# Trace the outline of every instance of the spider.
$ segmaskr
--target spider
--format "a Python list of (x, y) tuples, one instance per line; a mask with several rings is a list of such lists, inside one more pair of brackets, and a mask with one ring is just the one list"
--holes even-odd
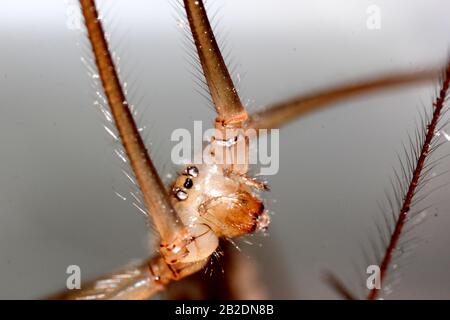
[[(416, 74), (411, 75), (408, 73), (406, 73), (406, 76), (399, 75), (393, 76), (388, 76), (385, 78), (382, 77), (383, 80), (389, 79), (389, 81), (398, 82), (404, 82), (417, 81), (420, 77)], [(189, 175), (189, 171), (187, 167), (185, 173), (184, 170), (181, 176), (184, 178)], [(228, 120), (226, 120), (227, 116), (226, 115), (225, 120), (225, 122), (223, 122), (224, 119), (219, 119), (220, 121), (218, 122), (227, 124), (228, 126)], [(380, 81), (381, 85), (387, 87), (387, 85), (386, 81)], [(420, 74), (422, 75), (419, 75), (424, 77), (429, 78), (429, 75)], [(260, 126), (264, 127), (269, 127), (267, 126), (269, 125), (265, 124)], [(232, 118), (232, 122), (236, 119), (234, 116), (230, 118)], [(242, 120), (239, 115), (238, 117), (237, 115), (237, 119)], [(179, 186), (172, 190), (178, 190)], [(370, 79), (369, 79), (368, 81), (374, 81)], [(375, 80), (375, 77), (371, 78)], [(238, 112), (240, 114), (242, 110)], [(277, 215), (278, 218), (281, 215)], [(267, 118), (270, 119), (275, 119), (273, 118)], [(167, 244), (165, 246), (167, 249)], [(182, 274), (180, 277), (183, 276)], [(152, 212), (152, 210), (149, 211)], [(178, 274), (177, 277), (179, 276)]]

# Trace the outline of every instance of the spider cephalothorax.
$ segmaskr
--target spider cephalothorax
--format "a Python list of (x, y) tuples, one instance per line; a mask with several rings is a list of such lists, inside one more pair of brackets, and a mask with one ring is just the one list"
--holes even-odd
[[(208, 257), (216, 250), (219, 243), (219, 237), (232, 238), (248, 234), (257, 230), (267, 228), (270, 220), (262, 202), (254, 192), (254, 189), (267, 189), (266, 185), (247, 176), (248, 163), (228, 163), (223, 164), (212, 161), (211, 163), (198, 165), (189, 165), (181, 173), (175, 181), (172, 187), (172, 203), (184, 225), (188, 228), (191, 240), (187, 247), (187, 252), (179, 261), (186, 262), (198, 261)], [(230, 143), (223, 143), (224, 140), (214, 139), (206, 149), (212, 155), (212, 159), (217, 159), (220, 149), (223, 154), (232, 153), (230, 149), (236, 146), (238, 141), (247, 141), (246, 137), (238, 136), (226, 140)], [(246, 142), (241, 150), (245, 151), (249, 147)], [(238, 159), (232, 156), (228, 159)]]

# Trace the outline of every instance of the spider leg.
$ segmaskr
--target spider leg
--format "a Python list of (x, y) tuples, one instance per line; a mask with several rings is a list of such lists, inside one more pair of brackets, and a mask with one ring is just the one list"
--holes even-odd
[[(156, 256), (138, 264), (134, 263), (130, 264), (119, 270), (90, 282), (85, 285), (79, 290), (66, 291), (49, 297), (50, 300), (108, 300), (143, 300), (148, 299), (157, 293), (163, 290), (167, 284), (173, 280), (173, 271), (161, 256)], [(181, 272), (180, 277), (196, 272), (203, 268), (203, 262), (199, 262), (181, 268)]]
[(405, 73), (401, 73), (376, 77), (330, 88), (322, 90), (310, 95), (297, 97), (290, 100), (278, 103), (269, 107), (264, 110), (251, 114), (247, 127), (257, 129), (270, 129), (277, 128), (303, 115), (323, 108), (332, 104), (358, 97), (370, 93), (383, 90), (425, 82), (430, 82), (437, 79), (441, 71), (431, 69), (425, 71)]
[(242, 122), (246, 121), (248, 117), (244, 107), (241, 102), (217, 43), (212, 29), (202, 0), (183, 0), (187, 16), (194, 41), (206, 81), (216, 110), (218, 114), (216, 121), (219, 127), (240, 126)]
[(161, 239), (160, 256), (153, 258), (137, 267), (130, 267), (99, 280), (93, 282), (84, 290), (77, 291), (73, 296), (78, 297), (81, 293), (93, 299), (122, 299), (147, 298), (163, 288), (169, 281), (178, 280), (200, 270), (206, 264), (205, 260), (189, 263), (182, 263), (178, 260), (188, 252), (186, 247), (192, 240), (187, 229), (172, 206), (169, 196), (160, 178), (146, 149), (135, 123), (119, 80), (98, 14), (94, 0), (80, 0), (81, 8), (103, 87), (117, 128), (123, 145), (140, 188), (143, 194), (144, 200)]
[(161, 257), (157, 257), (143, 263), (135, 265), (129, 265), (117, 271), (99, 278), (83, 286), (81, 290), (74, 290), (68, 291), (49, 297), (50, 300), (85, 300), (108, 299), (147, 299), (162, 289), (170, 277), (170, 271), (167, 270), (167, 265), (163, 262)]
[(236, 172), (231, 169), (225, 169), (224, 171), (224, 175), (231, 178), (235, 179), (241, 183), (245, 185), (258, 190), (269, 191), (270, 189), (267, 183), (263, 181), (261, 181), (246, 174), (241, 174)]
[(347, 300), (356, 300), (355, 296), (351, 293), (351, 292), (333, 273), (327, 272), (327, 274), (325, 274), (325, 279), (328, 284), (342, 297)]
[(130, 111), (114, 65), (97, 11), (94, 0), (80, 0), (80, 4), (88, 32), (88, 36), (92, 46), (103, 87), (125, 150), (130, 161), (132, 168), (144, 197), (145, 203), (163, 243), (171, 243), (175, 241), (177, 236), (183, 233), (185, 228), (172, 206), (167, 192), (158, 174), (146, 149)]

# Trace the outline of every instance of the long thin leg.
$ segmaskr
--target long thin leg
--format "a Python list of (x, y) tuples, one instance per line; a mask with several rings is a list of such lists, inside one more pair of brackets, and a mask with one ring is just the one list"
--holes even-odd
[(174, 241), (174, 237), (178, 235), (184, 230), (184, 226), (172, 206), (165, 188), (150, 158), (128, 107), (127, 101), (122, 89), (104, 34), (101, 23), (98, 18), (98, 13), (96, 9), (94, 0), (80, 0), (81, 7), (90, 40), (104, 90), (123, 144), (142, 193), (147, 207), (155, 225), (160, 235), (162, 242), (169, 243)]
[(218, 46), (214, 35), (202, 0), (184, 0), (184, 5), (191, 30), (206, 81), (208, 85), (210, 93), (218, 115), (216, 122), (224, 126), (240, 125), (243, 121), (247, 120), (247, 114), (241, 102)]
[(328, 273), (325, 275), (325, 279), (328, 284), (342, 297), (347, 300), (356, 300), (355, 297), (345, 285), (332, 273)]
[[(426, 132), (423, 137), (423, 141), (420, 147), (417, 151), (417, 158), (414, 159), (415, 165), (412, 171), (411, 178), (405, 194), (395, 223), (395, 227), (390, 237), (383, 256), (382, 260), (379, 265), (380, 271), (380, 285), (384, 284), (384, 279), (388, 272), (401, 238), (403, 234), (403, 230), (411, 214), (410, 210), (414, 203), (421, 181), (424, 177), (424, 168), (426, 167), (436, 134), (437, 128), (441, 119), (442, 115), (445, 111), (446, 103), (448, 99), (450, 91), (450, 61), (444, 71), (439, 93), (433, 104), (433, 113), (431, 119), (426, 125)], [(375, 288), (368, 293), (367, 299), (372, 300), (376, 299), (381, 291)]]
[(50, 300), (79, 300), (114, 299), (122, 299), (143, 300), (151, 297), (158, 292), (164, 289), (165, 285), (170, 282), (172, 273), (168, 268), (162, 257), (156, 257), (142, 263), (134, 265), (129, 265), (122, 269), (97, 279), (85, 285), (79, 290), (73, 290), (69, 291), (49, 297)]
[[(116, 271), (84, 284), (81, 289), (75, 289), (50, 296), (46, 299), (53, 300), (145, 300), (150, 298), (159, 292), (164, 290), (169, 283), (174, 280), (174, 275), (173, 270), (166, 262), (162, 256), (155, 256), (141, 263), (132, 263)], [(186, 264), (181, 268), (180, 279), (197, 272), (204, 267), (204, 262), (198, 262), (196, 263)]]
[(248, 127), (258, 129), (268, 129), (277, 128), (307, 113), (318, 110), (335, 103), (357, 97), (366, 94), (377, 91), (424, 82), (429, 82), (437, 79), (439, 75), (439, 71), (431, 70), (421, 72), (397, 74), (379, 77), (352, 83), (323, 90), (311, 95), (297, 97), (293, 99), (270, 106), (266, 109), (250, 115)]

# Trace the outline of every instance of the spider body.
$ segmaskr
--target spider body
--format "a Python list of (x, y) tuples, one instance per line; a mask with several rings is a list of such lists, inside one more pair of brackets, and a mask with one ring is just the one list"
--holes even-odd
[[(186, 247), (187, 251), (180, 261), (185, 263), (198, 261), (208, 258), (218, 248), (219, 238), (232, 238), (241, 236), (258, 230), (267, 228), (270, 220), (262, 202), (254, 192), (255, 189), (268, 189), (263, 183), (259, 183), (254, 179), (247, 176), (248, 163), (239, 163), (231, 149), (238, 146), (238, 141), (242, 141), (243, 151), (247, 150), (248, 146), (246, 136), (239, 135), (235, 138), (225, 140), (213, 139), (212, 143), (206, 147), (204, 153), (211, 156), (210, 161), (197, 166), (193, 165), (187, 166), (176, 179), (171, 188), (172, 194), (171, 201), (183, 224), (187, 226), (190, 240)], [(221, 164), (222, 155), (233, 162)], [(242, 159), (249, 159), (244, 155)]]

